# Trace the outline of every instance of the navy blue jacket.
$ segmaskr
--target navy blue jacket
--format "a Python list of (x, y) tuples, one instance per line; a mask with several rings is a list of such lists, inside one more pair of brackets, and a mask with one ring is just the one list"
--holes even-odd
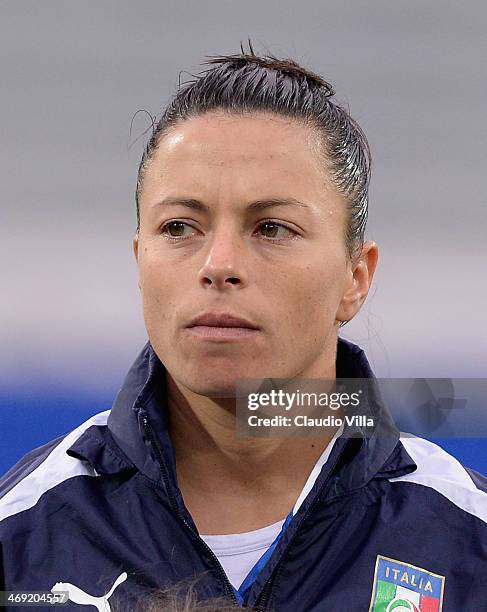
[[(65, 610), (82, 611), (90, 601), (101, 610), (110, 610), (109, 602), (134, 600), (146, 587), (163, 587), (198, 575), (196, 590), (202, 599), (226, 595), (239, 599), (213, 552), (200, 537), (177, 486), (174, 454), (167, 428), (165, 369), (148, 342), (130, 369), (111, 409), (94, 416), (75, 430), (27, 454), (0, 480), (0, 591), (50, 591), (67, 584), (73, 595)], [(388, 612), (401, 605), (400, 610), (487, 612), (487, 480), (464, 467), (439, 447), (421, 438), (399, 436), (385, 407), (372, 406), (378, 429), (368, 437), (339, 438), (314, 485), (239, 603), (252, 609), (282, 612)], [(337, 378), (374, 377), (362, 349), (339, 338), (337, 350)], [(394, 433), (380, 436), (381, 427)]]

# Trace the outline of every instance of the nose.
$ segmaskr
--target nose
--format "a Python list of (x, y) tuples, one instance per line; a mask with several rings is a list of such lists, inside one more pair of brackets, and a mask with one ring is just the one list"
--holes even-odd
[(198, 274), (200, 284), (205, 288), (214, 288), (220, 290), (225, 290), (233, 287), (240, 288), (244, 287), (247, 283), (248, 278), (244, 262), (244, 248), (242, 244), (242, 239), (236, 230), (232, 231), (227, 227), (221, 227), (219, 231), (214, 233), (209, 243), (206, 259)]

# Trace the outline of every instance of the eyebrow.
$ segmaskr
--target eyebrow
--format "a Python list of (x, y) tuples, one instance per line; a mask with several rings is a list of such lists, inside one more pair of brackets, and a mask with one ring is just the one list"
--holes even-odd
[[(282, 206), (291, 206), (304, 208), (308, 208), (310, 206), (292, 197), (287, 198), (267, 198), (254, 201), (245, 208), (250, 211), (257, 211), (267, 209), (271, 207)], [(167, 206), (184, 206), (191, 209), (203, 212), (209, 212), (210, 208), (202, 202), (193, 198), (168, 197), (160, 201), (156, 202), (152, 207)]]

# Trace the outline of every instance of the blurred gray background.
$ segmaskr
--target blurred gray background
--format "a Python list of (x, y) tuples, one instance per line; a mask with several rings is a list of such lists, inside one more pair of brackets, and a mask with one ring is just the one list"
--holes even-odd
[[(111, 398), (146, 338), (131, 242), (136, 225), (134, 194), (137, 168), (146, 137), (134, 142), (148, 126), (148, 117), (139, 113), (129, 134), (133, 113), (142, 108), (157, 116), (177, 87), (180, 70), (196, 73), (206, 55), (238, 52), (241, 41), (251, 38), (256, 51), (294, 58), (330, 81), (369, 137), (373, 158), (368, 235), (380, 245), (380, 262), (369, 297), (360, 315), (342, 330), (342, 335), (362, 345), (379, 377), (485, 377), (487, 350), (485, 257), (487, 220), (485, 180), (487, 155), (487, 5), (483, 2), (358, 0), (345, 2), (272, 0), (106, 1), (0, 1), (0, 125), (2, 298), (1, 303), (1, 388), (10, 394), (49, 389), (89, 390), (94, 396)], [(111, 406), (93, 406), (93, 413)]]

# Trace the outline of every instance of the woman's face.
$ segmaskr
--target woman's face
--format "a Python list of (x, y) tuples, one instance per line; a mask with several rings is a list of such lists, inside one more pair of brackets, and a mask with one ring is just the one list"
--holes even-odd
[[(236, 378), (333, 376), (338, 322), (352, 318), (365, 298), (375, 264), (369, 253), (365, 266), (370, 273), (358, 283), (344, 243), (346, 205), (323, 168), (319, 155), (319, 142), (313, 132), (296, 121), (270, 114), (234, 116), (215, 111), (180, 123), (164, 136), (147, 167), (140, 196), (140, 233), (134, 240), (146, 328), (153, 348), (174, 379), (196, 393), (208, 396), (232, 394)], [(250, 321), (259, 329), (232, 336), (207, 337), (188, 327), (194, 317), (208, 312), (232, 314)]]

